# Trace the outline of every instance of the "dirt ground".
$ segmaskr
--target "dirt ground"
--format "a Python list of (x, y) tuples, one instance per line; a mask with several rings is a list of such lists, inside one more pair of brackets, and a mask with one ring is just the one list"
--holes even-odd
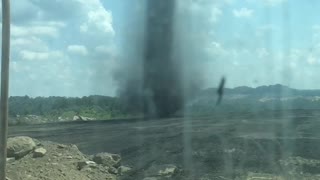
[(7, 167), (7, 177), (12, 180), (115, 180), (117, 176), (108, 172), (108, 168), (100, 165), (96, 165), (91, 167), (86, 167), (80, 170), (79, 167), (79, 163), (91, 160), (85, 155), (78, 150), (77, 146), (73, 145), (63, 145), (47, 141), (38, 142), (38, 147), (42, 147), (47, 150), (46, 154), (42, 157), (33, 158), (33, 153), (30, 153), (22, 158), (17, 160), (9, 159)]
[[(149, 168), (166, 164), (175, 165), (179, 171), (177, 175), (169, 178), (174, 179), (197, 180), (206, 180), (215, 179), (219, 180), (234, 179), (248, 180), (263, 179), (286, 179), (307, 180), (320, 179), (320, 131), (319, 111), (296, 111), (287, 113), (279, 112), (267, 112), (263, 114), (246, 113), (238, 114), (220, 114), (212, 117), (167, 119), (143, 121), (125, 121), (109, 122), (105, 121), (81, 123), (68, 123), (44, 125), (22, 126), (10, 127), (9, 132), (10, 136), (25, 135), (42, 140), (48, 140), (65, 144), (72, 143), (77, 145), (82, 152), (89, 155), (101, 152), (109, 152), (121, 155), (123, 164), (133, 168), (132, 172), (118, 178), (128, 180), (141, 180), (148, 177)], [(70, 163), (66, 159), (65, 167)], [(36, 164), (33, 168), (37, 168)]]

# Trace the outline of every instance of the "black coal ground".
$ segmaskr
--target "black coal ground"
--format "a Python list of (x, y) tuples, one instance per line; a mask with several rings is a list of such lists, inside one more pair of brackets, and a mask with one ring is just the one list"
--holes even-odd
[[(299, 111), (287, 113), (268, 112), (261, 114), (244, 113), (240, 114), (222, 114), (211, 117), (166, 119), (142, 121), (100, 121), (77, 123), (66, 123), (42, 125), (13, 126), (9, 128), (9, 136), (25, 135), (42, 140), (48, 140), (63, 143), (75, 143), (83, 153), (90, 154), (101, 152), (108, 152), (121, 154), (124, 164), (129, 165), (135, 169), (131, 175), (132, 179), (139, 179), (143, 177), (144, 170), (154, 164), (174, 164), (183, 170), (183, 179), (198, 179), (206, 175), (211, 175), (231, 178), (252, 172), (281, 174), (287, 171), (281, 164), (279, 160), (297, 156), (307, 159), (320, 159), (320, 123), (318, 119), (320, 111)], [(320, 173), (320, 166), (318, 170), (305, 170), (305, 173)]]

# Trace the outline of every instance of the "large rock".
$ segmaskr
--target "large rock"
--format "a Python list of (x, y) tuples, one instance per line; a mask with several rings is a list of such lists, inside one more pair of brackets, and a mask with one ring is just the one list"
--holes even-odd
[(122, 175), (126, 173), (127, 173), (132, 170), (132, 168), (124, 166), (120, 166), (118, 169), (119, 174)]
[(177, 167), (175, 165), (169, 164), (165, 164), (167, 165), (153, 165), (144, 172), (145, 173), (145, 177), (164, 177), (169, 178), (174, 176), (177, 175), (178, 171), (179, 171)]
[(104, 166), (113, 167), (118, 168), (120, 165), (121, 158), (120, 155), (108, 153), (99, 153), (95, 155), (92, 160), (98, 164), (102, 164)]
[(24, 157), (26, 155), (35, 149), (36, 145), (32, 138), (24, 136), (17, 136), (19, 137), (8, 138), (7, 147), (7, 157), (13, 157), (17, 159)]
[(91, 161), (81, 161), (77, 163), (78, 169), (80, 170), (87, 166), (92, 167), (96, 167), (97, 164), (95, 162)]
[(117, 169), (113, 167), (108, 167), (108, 172), (111, 174), (117, 175), (118, 173), (118, 169)]
[[(246, 178), (246, 180), (284, 180), (288, 179), (292, 180), (303, 179), (305, 178), (297, 178), (299, 177), (290, 178), (290, 176), (286, 177), (284, 177), (272, 174), (260, 173), (255, 173), (249, 172)], [(310, 180), (312, 179), (314, 178), (310, 178)]]
[(88, 121), (95, 120), (97, 119), (89, 117), (81, 116), (79, 117), (84, 121)]
[(41, 147), (36, 149), (35, 148), (33, 155), (33, 157), (38, 158), (38, 157), (42, 157), (46, 154), (47, 150)]
[(6, 158), (6, 162), (8, 163), (16, 161), (15, 160), (15, 158), (11, 157), (10, 158)]
[(78, 116), (74, 116), (73, 119), (73, 121), (78, 121), (82, 119)]
[(73, 121), (87, 121), (96, 120), (96, 118), (87, 117), (83, 116), (79, 116), (77, 115), (73, 117)]
[(146, 177), (142, 180), (158, 180), (158, 178), (154, 177)]

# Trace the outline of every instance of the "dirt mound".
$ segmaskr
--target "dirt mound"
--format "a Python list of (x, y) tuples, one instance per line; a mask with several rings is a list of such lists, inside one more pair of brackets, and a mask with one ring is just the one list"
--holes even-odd
[[(35, 149), (22, 157), (16, 158), (15, 157), (7, 158), (7, 177), (12, 180), (76, 180), (114, 180), (118, 177), (123, 166), (120, 167), (118, 162), (117, 167), (110, 163), (103, 164), (95, 162), (88, 156), (80, 152), (77, 146), (71, 144), (69, 145), (63, 145), (48, 141), (41, 141), (33, 140), (37, 143)], [(118, 159), (120, 155), (112, 155), (112, 157), (116, 156)]]

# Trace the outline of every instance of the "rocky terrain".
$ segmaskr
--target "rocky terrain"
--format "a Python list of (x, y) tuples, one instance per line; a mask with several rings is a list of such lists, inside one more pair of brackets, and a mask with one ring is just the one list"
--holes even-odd
[(33, 124), (52, 123), (63, 122), (82, 121), (90, 121), (97, 120), (96, 118), (92, 117), (88, 117), (77, 115), (76, 115), (72, 117), (61, 117), (61, 116), (54, 118), (50, 118), (43, 116), (38, 115), (34, 115), (30, 114), (31, 115), (18, 115), (15, 117), (9, 117), (9, 119), (10, 125), (23, 124)]
[[(75, 180), (105, 180), (130, 179), (130, 173), (132, 172), (132, 168), (121, 165), (121, 159), (120, 155), (103, 152), (93, 155), (88, 156), (79, 151), (76, 145), (70, 144), (66, 145), (47, 141), (41, 141), (25, 136), (19, 136), (8, 139), (7, 153), (7, 180)], [(171, 179), (178, 175), (179, 171), (177, 167), (172, 165), (151, 166), (145, 173), (146, 177), (143, 180), (166, 179)]]
[[(8, 153), (7, 164), (7, 180), (71, 180), (75, 179), (80, 180), (98, 180), (135, 179), (135, 173), (133, 169), (129, 167), (121, 165), (121, 157), (118, 155), (104, 152), (89, 156), (80, 152), (76, 145), (69, 144), (67, 145), (46, 141), (39, 141), (26, 136), (20, 136), (8, 139), (8, 145), (7, 149)], [(282, 168), (286, 169), (286, 174), (278, 175), (267, 173), (247, 172), (243, 172), (232, 178), (218, 174), (205, 174), (198, 178), (200, 180), (225, 180), (229, 179), (244, 180), (316, 180), (320, 179), (320, 160), (310, 160), (299, 157), (291, 157), (280, 162)], [(185, 179), (189, 179), (188, 174), (181, 169), (171, 164), (165, 164), (163, 165), (153, 165), (142, 171), (145, 177), (141, 180), (171, 180), (175, 179), (180, 180)], [(228, 153), (234, 153), (231, 149)]]
[(119, 155), (107, 153), (100, 153), (90, 157), (80, 152), (76, 145), (71, 145), (73, 144), (66, 145), (55, 143), (48, 141), (40, 141), (24, 136), (18, 136), (20, 137), (9, 138), (7, 150), (8, 151), (7, 166), (7, 173), (8, 179), (15, 180), (71, 180), (75, 179), (80, 180), (115, 180), (123, 174), (131, 170), (129, 167), (121, 166), (121, 158)]

